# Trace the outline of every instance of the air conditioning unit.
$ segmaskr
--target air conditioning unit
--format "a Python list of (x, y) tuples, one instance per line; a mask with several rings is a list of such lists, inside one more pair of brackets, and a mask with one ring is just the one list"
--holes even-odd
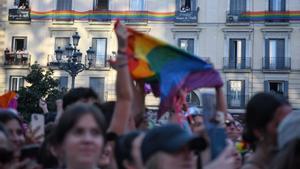
[(227, 15), (227, 21), (230, 22), (237, 22), (239, 20), (239, 16), (235, 15)]

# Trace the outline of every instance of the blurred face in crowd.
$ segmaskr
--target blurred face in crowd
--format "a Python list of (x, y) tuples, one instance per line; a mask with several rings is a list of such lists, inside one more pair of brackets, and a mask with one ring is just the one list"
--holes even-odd
[(280, 106), (276, 111), (274, 118), (268, 123), (267, 128), (267, 132), (270, 136), (270, 141), (271, 139), (274, 143), (275, 145), (277, 138), (276, 140), (277, 136), (277, 128), (282, 120), (291, 112), (292, 112), (292, 107), (288, 105), (282, 105), (284, 106)]
[(101, 131), (94, 118), (91, 114), (84, 114), (78, 121), (74, 126), (67, 134), (63, 142), (62, 147), (65, 157), (66, 163), (69, 168), (75, 167), (84, 168), (92, 168), (96, 166), (101, 154), (103, 147), (103, 137)]
[(192, 132), (198, 135), (203, 133), (204, 129), (205, 129), (203, 116), (198, 115), (194, 117), (192, 117), (193, 119), (193, 123), (191, 124), (191, 128)]
[(196, 169), (196, 157), (193, 151), (192, 151), (186, 146), (177, 152), (170, 154), (162, 152), (158, 152), (159, 156), (157, 167), (157, 169)]
[(228, 113), (227, 116), (227, 118), (225, 122), (225, 126), (226, 132), (228, 136), (232, 141), (236, 141), (239, 136), (239, 133), (234, 119), (231, 114)]
[(112, 160), (112, 145), (110, 143), (106, 143), (108, 144), (105, 144), (103, 152), (101, 155), (99, 162), (98, 160), (98, 164), (102, 169), (102, 167), (105, 168), (109, 166)]
[(20, 150), (20, 149), (25, 142), (25, 139), (22, 128), (21, 129), (20, 123), (15, 119), (11, 119), (13, 120), (8, 121), (5, 125), (9, 132), (9, 139), (12, 143), (15, 149), (16, 150)]

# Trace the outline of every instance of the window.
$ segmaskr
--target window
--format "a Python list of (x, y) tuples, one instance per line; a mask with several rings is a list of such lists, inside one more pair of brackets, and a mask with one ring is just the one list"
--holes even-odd
[(194, 54), (194, 39), (186, 39), (180, 38), (182, 39), (178, 39), (178, 44), (179, 48), (180, 48), (192, 54)]
[(130, 10), (133, 11), (144, 11), (145, 9), (145, 4), (144, 0), (130, 0)]
[(106, 57), (107, 51), (106, 53), (107, 45), (107, 39), (105, 38), (93, 38), (92, 41), (92, 47), (96, 52), (96, 56), (95, 65), (102, 66), (106, 66)]
[(12, 47), (13, 47), (12, 51), (25, 50), (27, 50), (27, 37), (13, 37)]
[(231, 80), (227, 82), (227, 93), (228, 107), (231, 108), (243, 108), (245, 105), (245, 81), (239, 80)]
[(265, 81), (265, 92), (269, 92), (275, 94), (287, 97), (288, 95), (288, 81)]
[(265, 68), (270, 69), (280, 69), (285, 67), (285, 39), (266, 39), (265, 43)]
[(104, 91), (105, 79), (102, 77), (90, 77), (90, 86), (98, 95), (100, 100), (103, 101), (104, 101)]
[(180, 0), (180, 10), (183, 11), (191, 11), (192, 5), (191, 4), (191, 0)]
[(72, 0), (57, 0), (57, 10), (72, 10)]
[(20, 7), (25, 7), (25, 9), (28, 9), (29, 7), (29, 0), (15, 0), (14, 3), (15, 6)]
[(239, 15), (244, 12), (246, 11), (246, 9), (247, 1), (245, 0), (230, 0), (230, 14), (235, 15)]
[(285, 0), (269, 0), (269, 11), (283, 11), (287, 10), (284, 8), (286, 8), (286, 4)]
[(189, 105), (190, 106), (200, 106), (200, 100), (196, 93), (195, 92), (192, 92), (188, 93), (186, 97), (186, 101)]
[(66, 52), (65, 48), (70, 44), (70, 38), (68, 37), (56, 37), (55, 40), (54, 50), (55, 50), (59, 47), (61, 47), (62, 51), (63, 49), (65, 53), (64, 53), (66, 56)]
[(227, 62), (225, 66), (227, 66), (232, 69), (241, 69), (245, 68), (246, 64), (246, 40), (244, 39), (230, 39), (229, 42), (229, 57)]
[(109, 1), (107, 0), (94, 0), (94, 10), (108, 10), (109, 8)]
[(63, 91), (66, 91), (68, 88), (68, 77), (66, 76), (63, 76), (59, 77), (59, 89)]
[(22, 76), (10, 76), (9, 83), (9, 90), (12, 91), (17, 91), (22, 87), (24, 87), (24, 80)]

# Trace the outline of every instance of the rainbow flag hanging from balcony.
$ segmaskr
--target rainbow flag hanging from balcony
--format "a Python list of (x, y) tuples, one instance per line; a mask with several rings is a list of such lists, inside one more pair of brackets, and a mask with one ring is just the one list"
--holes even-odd
[[(178, 48), (156, 39), (148, 35), (141, 33), (129, 28), (126, 28), (128, 33), (128, 45), (126, 50), (128, 58), (130, 72), (133, 78), (143, 80), (153, 85), (159, 83), (159, 90), (161, 100), (160, 107), (160, 115), (166, 111), (172, 109), (172, 100), (176, 95), (180, 89), (185, 89), (189, 92), (197, 88), (221, 86), (223, 83), (217, 71), (213, 69), (213, 66), (202, 60), (198, 57), (190, 54)], [(120, 29), (122, 26), (118, 20), (115, 25), (115, 30)], [(153, 91), (157, 93), (158, 91)]]

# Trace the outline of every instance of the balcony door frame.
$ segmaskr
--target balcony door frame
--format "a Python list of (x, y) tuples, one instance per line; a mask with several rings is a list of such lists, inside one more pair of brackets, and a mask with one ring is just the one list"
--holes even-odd
[[(251, 11), (253, 2), (255, 0), (246, 0), (246, 11)], [(227, 0), (227, 11), (230, 11), (230, 7), (231, 3), (230, 5), (231, 1), (230, 3), (231, 0)]]
[[(223, 28), (224, 36), (224, 52), (223, 56), (226, 58), (229, 58), (230, 48), (230, 40), (233, 39), (245, 39), (245, 58), (249, 58), (250, 64), (250, 68), (253, 68), (252, 55), (253, 42), (252, 32), (253, 34), (253, 29), (239, 29), (229, 28), (225, 28), (224, 30)], [(245, 65), (246, 67), (248, 66), (246, 65)]]
[(267, 57), (266, 54), (266, 46), (265, 44), (267, 40), (274, 39), (284, 39), (285, 43), (284, 49), (285, 49), (284, 57), (287, 58), (291, 58), (292, 61), (292, 56), (290, 52), (290, 35), (293, 30), (291, 29), (293, 28), (282, 28), (278, 29), (274, 28), (265, 28), (260, 31), (262, 31), (264, 36), (263, 43), (263, 56), (261, 57), (265, 58)]

